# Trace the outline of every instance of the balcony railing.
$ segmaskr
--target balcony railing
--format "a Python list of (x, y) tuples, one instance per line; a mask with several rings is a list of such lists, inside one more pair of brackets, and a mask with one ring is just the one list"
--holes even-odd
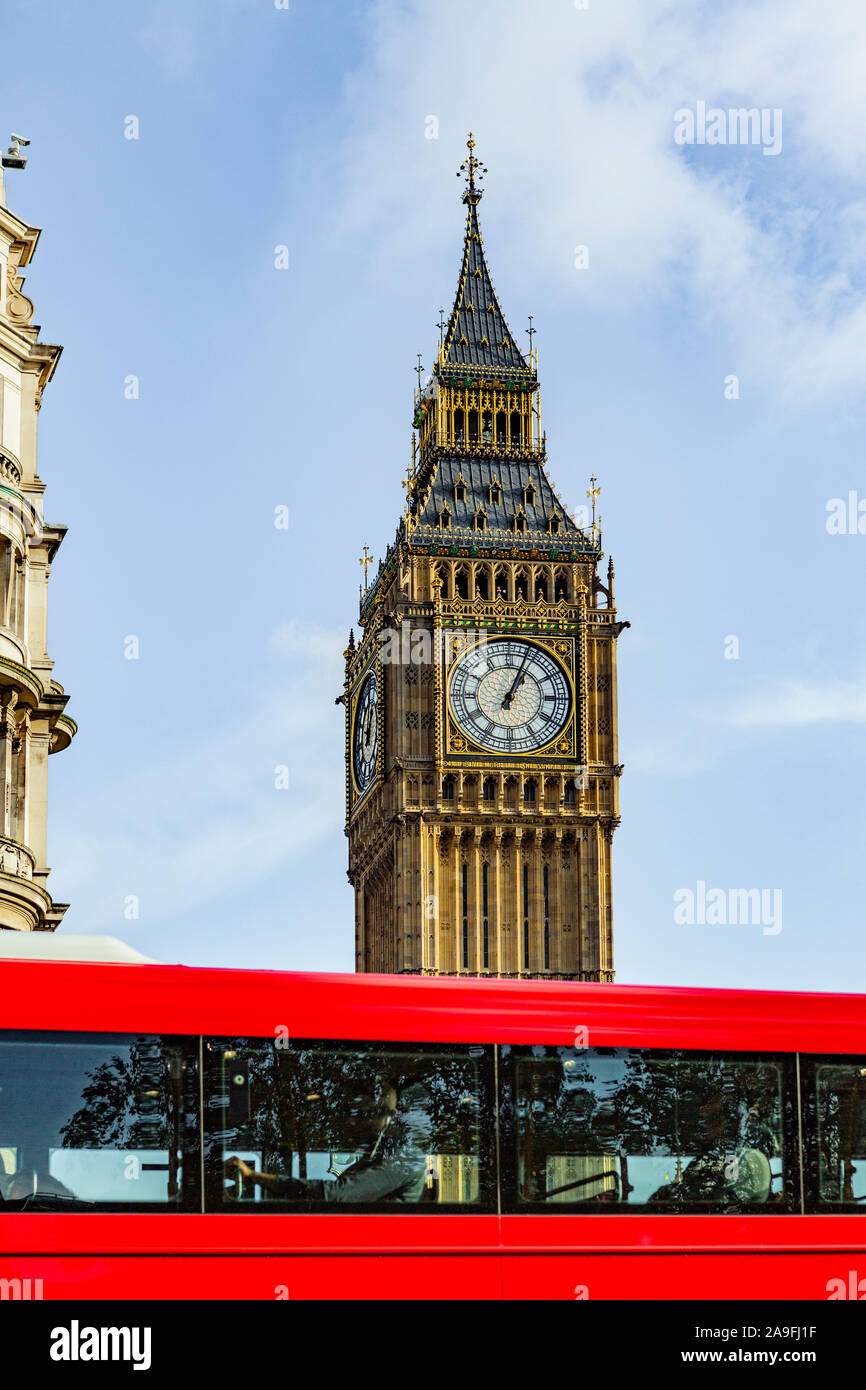
[(0, 444), (0, 480), (4, 480), (16, 487), (20, 486), (23, 470), (19, 460), (5, 445)]

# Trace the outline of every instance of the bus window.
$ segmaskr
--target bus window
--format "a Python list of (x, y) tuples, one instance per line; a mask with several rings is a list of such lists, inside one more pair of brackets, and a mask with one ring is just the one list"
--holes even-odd
[(559, 1210), (592, 1205), (603, 1211), (641, 1208), (671, 1212), (683, 1210), (787, 1210), (794, 1194), (785, 1191), (783, 1120), (784, 1067), (781, 1059), (622, 1049), (581, 1049), (536, 1047), (513, 1050), (514, 1133), (509, 1144), (514, 1155), (513, 1182), (517, 1209)]
[(804, 1079), (807, 1083), (806, 1113), (812, 1157), (813, 1195), (816, 1191), (818, 1208), (847, 1206), (856, 1211), (866, 1209), (866, 1069), (866, 1058), (852, 1060), (827, 1059), (803, 1061)]
[(275, 1210), (275, 1204), (295, 1209), (371, 1208), (488, 1209), (494, 1202), (495, 1176), (488, 1146), (493, 1132), (491, 1094), (492, 1049), (480, 1047), (411, 1047), (387, 1044), (296, 1042), (279, 1039), (206, 1040), (206, 1146), (209, 1180), (206, 1202), (209, 1210)]
[[(0, 1215), (19, 1210), (82, 1210), (127, 1208), (181, 1209), (184, 1183), (184, 1135), (194, 1144), (196, 1082), (193, 1052), (159, 1038), (78, 1034), (0, 1032)], [(195, 1182), (196, 1164), (188, 1163), (191, 1184)], [(187, 1205), (196, 1205), (194, 1192)]]

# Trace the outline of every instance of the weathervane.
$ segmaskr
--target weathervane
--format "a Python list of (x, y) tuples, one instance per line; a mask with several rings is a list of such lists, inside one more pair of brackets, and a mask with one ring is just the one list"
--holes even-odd
[(461, 165), (457, 173), (458, 178), (464, 174), (466, 181), (466, 193), (481, 195), (481, 190), (476, 187), (476, 175), (479, 182), (488, 169), (474, 156), (475, 142), (471, 131), (467, 141), (467, 147), (469, 151), (469, 156)]
[(590, 480), (591, 484), (591, 488), (586, 494), (587, 498), (591, 499), (592, 509), (592, 524), (593, 534), (596, 530), (596, 500), (601, 490), (597, 485), (597, 479), (595, 475), (592, 475)]
[(368, 545), (365, 543), (363, 548), (364, 552), (359, 561), (360, 565), (364, 567), (364, 588), (368, 588), (368, 582), (367, 578), (369, 566), (372, 564), (373, 557), (369, 550)]
[(419, 351), (417, 355), (417, 365), (415, 369), (418, 379), (418, 392), (421, 393), (423, 369), (422, 362), (422, 355)]
[(533, 314), (528, 314), (529, 327), (524, 331), (529, 335), (530, 355), (532, 354), (533, 343), (533, 339), (537, 330), (534, 330), (533, 325)]

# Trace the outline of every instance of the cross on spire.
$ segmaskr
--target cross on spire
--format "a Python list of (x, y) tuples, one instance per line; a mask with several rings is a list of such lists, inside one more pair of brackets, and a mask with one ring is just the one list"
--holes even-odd
[(466, 183), (466, 189), (464, 193), (464, 201), (468, 201), (470, 196), (476, 201), (481, 197), (481, 189), (476, 184), (476, 178), (480, 182), (487, 170), (476, 157), (474, 153), (475, 142), (471, 131), (467, 141), (468, 157), (461, 165), (457, 173), (458, 177), (464, 175)]

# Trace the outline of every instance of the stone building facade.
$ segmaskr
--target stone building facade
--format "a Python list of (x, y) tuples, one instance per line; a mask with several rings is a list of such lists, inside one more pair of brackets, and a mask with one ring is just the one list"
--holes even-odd
[(2, 176), (0, 172), (0, 929), (53, 930), (62, 918), (66, 905), (53, 902), (47, 887), (46, 828), (48, 756), (69, 745), (77, 727), (64, 711), (69, 698), (52, 675), (53, 664), (47, 652), (47, 591), (51, 566), (67, 528), (46, 522), (43, 515), (44, 486), (37, 469), (37, 424), (44, 388), (52, 379), (62, 348), (39, 340), (39, 327), (33, 323), (34, 305), (23, 291), (24, 273), (32, 259), (41, 233), (7, 208)]

